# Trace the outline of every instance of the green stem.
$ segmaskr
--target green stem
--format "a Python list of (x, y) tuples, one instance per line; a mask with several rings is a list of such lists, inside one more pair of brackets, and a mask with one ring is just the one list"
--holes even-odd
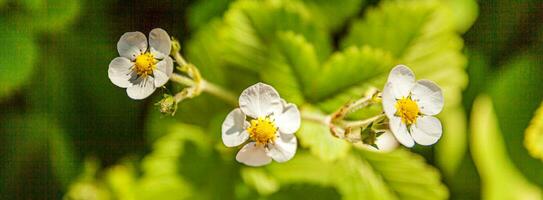
[(330, 118), (328, 115), (324, 115), (320, 113), (307, 111), (307, 110), (302, 109), (300, 112), (301, 112), (301, 115), (302, 119), (315, 122), (328, 126), (330, 123)]
[(373, 122), (379, 120), (384, 117), (386, 116), (382, 113), (382, 114), (377, 115), (367, 119), (358, 121), (343, 121), (342, 124), (343, 126), (353, 128), (363, 127), (367, 126)]
[[(229, 91), (219, 86), (207, 81), (203, 79), (202, 79), (200, 83), (200, 87), (202, 91), (206, 92), (215, 96), (233, 105), (237, 106), (238, 102), (238, 101), (235, 95)], [(180, 84), (191, 87), (195, 85), (196, 83), (191, 79), (187, 77), (174, 73), (169, 79)], [(183, 94), (179, 93), (175, 95), (176, 102), (177, 101), (178, 102), (183, 99)]]
[(187, 86), (192, 86), (196, 83), (193, 80), (187, 77), (174, 73), (173, 73), (169, 80), (171, 80), (180, 84)]
[(201, 81), (201, 86), (203, 91), (214, 95), (219, 98), (220, 98), (233, 105), (236, 106), (238, 105), (238, 98), (232, 92), (228, 91), (217, 85), (207, 81), (203, 78)]
[(180, 66), (184, 66), (188, 64), (186, 61), (179, 52), (177, 52), (173, 54), (173, 56), (175, 60)]

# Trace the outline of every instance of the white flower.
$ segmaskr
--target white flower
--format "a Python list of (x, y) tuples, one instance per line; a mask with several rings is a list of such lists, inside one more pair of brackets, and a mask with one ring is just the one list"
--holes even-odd
[[(159, 28), (155, 28), (149, 34), (149, 42), (143, 33), (139, 32), (128, 32), (122, 35), (117, 44), (117, 49), (119, 53), (120, 57), (113, 59), (109, 65), (108, 76), (113, 83), (118, 86), (126, 89), (128, 96), (133, 99), (143, 99), (149, 96), (159, 87), (163, 86), (169, 79), (173, 72), (173, 61), (169, 56), (171, 48), (171, 41), (167, 32)], [(150, 48), (147, 47), (149, 43)]]
[(398, 141), (406, 147), (413, 147), (415, 142), (422, 145), (430, 145), (436, 143), (442, 134), (442, 127), (440, 121), (434, 116), (441, 112), (444, 104), (443, 95), (441, 90), (434, 82), (427, 80), (423, 80), (415, 81), (414, 73), (407, 67), (402, 65), (397, 65), (390, 73), (386, 84), (382, 93), (382, 103), (384, 111), (390, 122), (390, 129)]
[(294, 104), (285, 102), (274, 88), (266, 84), (258, 83), (244, 90), (239, 98), (239, 104), (240, 108), (236, 108), (228, 114), (222, 125), (222, 139), (224, 144), (229, 147), (237, 146), (249, 140), (237, 154), (236, 160), (250, 166), (262, 166), (270, 163), (272, 159), (278, 162), (285, 162), (293, 158), (297, 148), (297, 140), (294, 134), (299, 128), (301, 119), (298, 108)]

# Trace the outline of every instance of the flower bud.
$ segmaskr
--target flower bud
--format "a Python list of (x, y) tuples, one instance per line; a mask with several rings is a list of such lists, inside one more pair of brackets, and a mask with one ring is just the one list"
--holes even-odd
[(156, 105), (160, 107), (160, 112), (165, 115), (168, 115), (173, 116), (175, 113), (177, 109), (177, 103), (174, 97), (174, 96), (168, 94), (164, 94), (164, 98), (155, 104)]

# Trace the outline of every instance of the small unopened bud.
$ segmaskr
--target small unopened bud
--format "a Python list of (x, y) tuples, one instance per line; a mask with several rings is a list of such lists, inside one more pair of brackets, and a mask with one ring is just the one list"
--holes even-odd
[(178, 40), (173, 37), (171, 39), (171, 44), (172, 48), (171, 49), (171, 53), (172, 55), (181, 50), (181, 46)]
[(168, 94), (164, 94), (164, 98), (162, 99), (158, 102), (155, 105), (159, 106), (160, 112), (165, 115), (168, 115), (173, 116), (175, 113), (177, 109), (177, 103), (174, 97), (174, 96)]

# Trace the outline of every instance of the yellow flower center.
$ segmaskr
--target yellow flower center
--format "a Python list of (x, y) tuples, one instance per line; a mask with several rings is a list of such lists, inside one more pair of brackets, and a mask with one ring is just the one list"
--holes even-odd
[(274, 142), (275, 140), (276, 133), (277, 129), (273, 121), (268, 117), (261, 117), (257, 118), (250, 121), (250, 126), (246, 129), (249, 133), (251, 138), (258, 144), (256, 145), (265, 145), (265, 144)]
[(156, 65), (157, 61), (154, 57), (150, 52), (147, 52), (136, 57), (134, 68), (134, 69), (138, 75), (139, 76), (145, 76), (150, 75), (152, 74), (154, 69), (156, 69)]
[(401, 117), (403, 123), (407, 124), (405, 125), (410, 125), (415, 123), (418, 115), (419, 115), (419, 108), (416, 102), (414, 101), (409, 97), (404, 97), (396, 102), (395, 108), (397, 109), (396, 115)]

